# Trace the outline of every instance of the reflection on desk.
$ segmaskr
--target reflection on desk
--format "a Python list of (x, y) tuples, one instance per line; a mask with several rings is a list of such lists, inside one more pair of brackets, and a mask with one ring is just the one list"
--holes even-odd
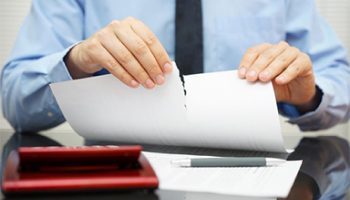
[[(303, 138), (293, 153), (289, 155), (288, 160), (303, 160), (303, 164), (291, 191), (287, 199), (311, 199), (317, 196), (323, 199), (343, 199), (350, 185), (350, 148), (348, 142), (338, 137), (319, 137), (317, 138)], [(157, 190), (155, 192), (135, 191), (119, 191), (103, 193), (92, 193), (84, 194), (80, 193), (52, 194), (48, 194), (40, 196), (28, 196), (10, 197), (5, 199), (44, 199), (49, 197), (51, 199), (143, 199), (197, 199), (217, 199), (221, 200), (228, 199), (242, 199), (240, 200), (252, 199), (257, 200), (262, 198), (241, 197), (204, 193), (173, 191)], [(3, 148), (1, 160), (1, 175), (3, 174), (4, 166), (6, 160), (10, 152), (20, 147), (29, 146), (63, 146), (59, 143), (37, 133), (11, 133), (12, 135)], [(169, 153), (170, 150), (175, 153), (182, 153), (186, 154), (195, 152), (195, 149), (188, 147), (172, 147), (145, 145), (144, 148), (148, 150), (152, 149), (161, 152), (165, 152)], [(87, 144), (101, 145), (108, 144), (115, 144), (115, 143), (88, 141)], [(213, 150), (214, 153), (222, 150)]]

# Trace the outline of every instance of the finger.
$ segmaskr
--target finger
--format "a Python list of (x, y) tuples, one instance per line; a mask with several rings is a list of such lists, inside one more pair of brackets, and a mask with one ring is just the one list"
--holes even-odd
[(112, 74), (120, 80), (125, 84), (129, 86), (129, 87), (136, 88), (139, 86), (139, 83), (123, 68), (107, 50), (101, 46), (98, 47), (101, 47), (96, 50), (99, 50), (95, 52), (96, 54), (97, 62), (99, 63), (105, 68)]
[(259, 73), (265, 69), (274, 59), (289, 47), (289, 45), (285, 42), (279, 42), (278, 44), (274, 45), (271, 46), (263, 51), (254, 62), (247, 72), (246, 78), (250, 81), (254, 82), (255, 81), (258, 79), (259, 75)]
[(154, 82), (160, 85), (165, 82), (165, 77), (163, 73), (153, 55), (145, 42), (133, 31), (129, 25), (124, 22), (114, 22), (112, 24), (114, 32), (119, 39), (124, 45), (133, 55), (138, 61), (148, 74)]
[(151, 79), (148, 74), (145, 70), (136, 59), (133, 55), (119, 40), (114, 34), (114, 32), (110, 33), (105, 32), (100, 30), (98, 36), (103, 46), (118, 62), (124, 69), (125, 70), (135, 78), (137, 82), (141, 83), (146, 89), (150, 89), (154, 88), (155, 84), (154, 83)]
[(163, 71), (163, 72), (167, 74), (172, 72), (172, 66), (171, 61), (168, 55), (163, 46), (154, 34), (145, 24), (138, 20), (134, 18), (131, 17), (126, 19), (130, 21), (130, 22), (132, 30), (139, 36), (140, 36), (143, 41), (147, 44), (156, 60)]
[[(275, 80), (276, 83), (280, 85), (284, 85), (289, 83), (297, 77), (301, 75), (308, 69), (312, 69), (312, 65), (308, 55), (304, 54), (299, 54), (299, 56), (282, 72)], [(312, 74), (312, 70), (308, 70), (311, 71)]]
[(300, 53), (300, 52), (297, 48), (293, 47), (289, 47), (283, 52), (279, 55), (278, 55), (276, 59), (271, 62), (268, 67), (259, 74), (259, 79), (262, 81), (269, 81), (274, 78), (287, 68), (298, 56)]
[(238, 70), (238, 74), (240, 78), (246, 78), (246, 73), (247, 71), (257, 58), (261, 52), (262, 52), (271, 46), (273, 45), (267, 43), (263, 43), (263, 44), (258, 45), (250, 48), (246, 51), (241, 60)]

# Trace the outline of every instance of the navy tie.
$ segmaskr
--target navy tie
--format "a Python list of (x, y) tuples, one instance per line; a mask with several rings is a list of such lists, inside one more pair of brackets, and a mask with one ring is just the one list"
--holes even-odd
[(178, 67), (181, 73), (185, 75), (189, 74), (202, 73), (203, 71), (203, 44), (202, 13), (201, 0), (176, 0), (176, 31), (175, 60)]

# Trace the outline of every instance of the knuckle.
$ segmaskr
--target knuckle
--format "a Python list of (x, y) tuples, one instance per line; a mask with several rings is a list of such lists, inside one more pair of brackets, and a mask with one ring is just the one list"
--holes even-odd
[(108, 34), (108, 31), (105, 29), (101, 29), (101, 30), (97, 32), (96, 36), (100, 38), (106, 38)]
[(290, 68), (294, 68), (298, 66), (299, 65), (295, 62), (291, 63), (289, 66)]
[(295, 65), (293, 68), (296, 74), (299, 74), (300, 70), (300, 66), (299, 65)]
[(251, 65), (249, 61), (245, 59), (246, 60), (241, 60), (241, 62), (239, 66), (246, 67), (244, 68), (249, 68)]
[(292, 52), (296, 54), (296, 55), (300, 53), (300, 50), (299, 49), (295, 47), (291, 47)]
[(135, 18), (131, 16), (128, 17), (123, 20), (123, 21), (131, 25), (132, 24), (133, 24), (140, 23), (138, 22), (140, 21)]
[(117, 63), (115, 61), (111, 60), (106, 60), (105, 64), (106, 68), (113, 71), (114, 70), (117, 68)]
[(155, 58), (159, 61), (163, 61), (167, 59), (167, 54), (164, 52), (158, 52), (154, 54)]
[(252, 47), (248, 48), (246, 52), (250, 54), (257, 54), (258, 51), (257, 51), (256, 47)]
[(110, 24), (112, 27), (113, 28), (118, 29), (122, 28), (123, 25), (121, 21), (117, 20), (113, 20)]
[(127, 16), (129, 17), (125, 18), (125, 20), (133, 22), (133, 21), (137, 21), (135, 20), (137, 19), (131, 16)]
[(273, 54), (271, 52), (265, 51), (263, 53), (262, 52), (260, 56), (262, 56), (262, 57), (267, 59), (270, 60), (273, 58)]
[(288, 43), (284, 41), (280, 41), (278, 44), (284, 47), (289, 46), (289, 44)]
[[(300, 68), (299, 64), (295, 63), (292, 63), (289, 67), (292, 69), (294, 69), (292, 70), (298, 73), (300, 72)], [(287, 69), (286, 72), (289, 72)]]
[(286, 56), (284, 55), (280, 55), (278, 59), (279, 61), (283, 63), (287, 63), (287, 59), (288, 60)]
[[(136, 79), (138, 80), (146, 80), (148, 76), (148, 74), (144, 71), (140, 71), (142, 72), (138, 72), (136, 75)], [(144, 82), (146, 81), (142, 81)]]
[(137, 41), (135, 44), (135, 50), (136, 54), (143, 55), (146, 53), (147, 53), (148, 48), (146, 44), (142, 41)]
[(250, 65), (249, 63), (250, 63), (248, 60), (244, 59), (243, 61), (242, 59), (240, 66), (247, 67), (251, 66)]
[(309, 55), (304, 53), (302, 54), (305, 64), (306, 62), (306, 68), (311, 68), (312, 70), (312, 62)]
[(160, 69), (158, 65), (153, 65), (148, 69), (150, 70), (148, 70), (150, 74), (156, 74), (160, 73)]
[(128, 82), (129, 76), (128, 72), (124, 71), (119, 75), (119, 78), (122, 82), (127, 83)]
[(99, 42), (96, 38), (92, 38), (88, 44), (87, 43), (87, 48), (89, 51), (93, 51), (97, 49), (100, 43)]
[(264, 65), (262, 63), (258, 62), (254, 64), (254, 68), (257, 69), (263, 69), (264, 67)]
[(271, 70), (271, 72), (276, 73), (279, 71), (280, 71), (281, 67), (281, 65), (277, 63), (274, 62), (270, 64), (269, 67)]
[(303, 55), (301, 55), (303, 59), (307, 60), (311, 60), (310, 59), (309, 55), (308, 55), (304, 53), (301, 54)]
[(119, 53), (120, 61), (124, 64), (128, 63), (131, 59), (132, 56), (131, 53), (130, 53), (126, 50), (124, 50)]
[(156, 44), (158, 40), (154, 35), (148, 35), (145, 40), (145, 42), (148, 44), (146, 45), (152, 46)]
[(285, 70), (283, 73), (284, 76), (288, 81), (292, 75), (291, 76), (291, 71), (289, 70)]
[(284, 41), (281, 41), (277, 43), (281, 45), (285, 45), (288, 44)]
[(270, 47), (273, 46), (269, 43), (264, 42), (265, 43), (263, 43), (260, 45), (266, 47)]
[(92, 57), (90, 56), (95, 55), (89, 52), (91, 51), (87, 51), (87, 55), (81, 57), (82, 62), (86, 64), (87, 65), (89, 65), (93, 63)]

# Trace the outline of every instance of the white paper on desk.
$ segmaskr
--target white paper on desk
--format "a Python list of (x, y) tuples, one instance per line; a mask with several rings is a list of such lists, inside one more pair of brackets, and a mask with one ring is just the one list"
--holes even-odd
[(288, 195), (291, 188), (302, 163), (302, 161), (287, 161), (286, 163), (275, 166), (263, 167), (182, 167), (169, 164), (173, 160), (182, 159), (186, 158), (203, 157), (203, 156), (184, 155), (143, 152), (143, 153), (147, 158), (155, 171), (160, 182), (159, 189), (170, 190), (188, 191), (195, 192), (204, 192), (243, 196), (260, 197), (285, 197)]
[(185, 76), (185, 84), (187, 95), (185, 96), (177, 67), (174, 63), (173, 73), (166, 75), (166, 83), (151, 90), (147, 90), (142, 87), (135, 89), (130, 88), (111, 75), (102, 76), (51, 84), (52, 91), (65, 117), (74, 130), (83, 137), (90, 139), (137, 143), (223, 148), (234, 149), (285, 152), (272, 83), (250, 83), (246, 80), (239, 79), (236, 71), (218, 72)]
[(176, 199), (197, 200), (276, 200), (276, 198), (270, 197), (254, 197), (248, 196), (228, 195), (214, 193), (200, 192), (179, 191), (171, 190), (156, 190), (155, 192), (159, 198), (160, 199), (169, 199), (170, 196), (172, 200)]

